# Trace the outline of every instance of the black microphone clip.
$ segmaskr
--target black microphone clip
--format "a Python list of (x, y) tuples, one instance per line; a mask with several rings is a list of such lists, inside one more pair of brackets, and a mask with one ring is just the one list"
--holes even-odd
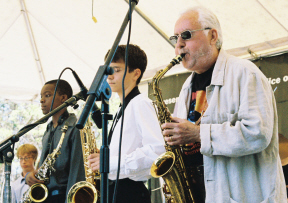
[[(102, 127), (102, 116), (101, 111), (96, 104), (95, 102), (92, 108), (91, 115), (91, 116), (93, 120), (97, 127), (97, 128), (101, 129)], [(86, 87), (84, 85), (75, 71), (71, 69), (74, 76), (81, 90), (81, 91), (84, 101), (86, 101), (87, 97), (87, 93), (88, 91)]]

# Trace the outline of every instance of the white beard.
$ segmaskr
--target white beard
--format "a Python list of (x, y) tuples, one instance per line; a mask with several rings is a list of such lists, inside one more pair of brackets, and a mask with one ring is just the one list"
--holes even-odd
[(206, 65), (207, 67), (208, 65), (211, 60), (213, 54), (212, 47), (210, 44), (209, 47), (203, 47), (205, 46), (200, 47), (194, 55), (189, 54), (190, 56), (190, 62), (186, 65), (188, 65), (187, 69), (190, 70), (198, 70), (205, 69)]

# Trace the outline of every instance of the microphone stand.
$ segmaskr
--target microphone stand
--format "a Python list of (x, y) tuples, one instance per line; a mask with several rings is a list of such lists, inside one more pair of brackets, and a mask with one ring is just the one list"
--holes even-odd
[(28, 125), (23, 128), (16, 134), (9, 137), (0, 143), (0, 163), (5, 163), (5, 181), (3, 193), (3, 202), (7, 203), (11, 203), (12, 200), (11, 193), (10, 178), (12, 161), (14, 157), (14, 153), (13, 152), (15, 143), (18, 142), (20, 137), (40, 124), (46, 123), (48, 119), (55, 114), (64, 108), (68, 106), (72, 106), (77, 107), (77, 102), (79, 99), (83, 99), (83, 95), (81, 91), (79, 93), (73, 96), (67, 100), (61, 105), (56, 108), (34, 123)]
[[(4, 170), (5, 178), (3, 194), (2, 200), (3, 198), (3, 202), (7, 202), (10, 203), (12, 200), (11, 192), (10, 179), (11, 169), (12, 161), (14, 157), (13, 148), (14, 150), (14, 144), (11, 148), (8, 143), (7, 145), (8, 147), (3, 150), (3, 156), (1, 156), (1, 163), (5, 163), (5, 168)], [(17, 139), (18, 138), (13, 136), (13, 140), (12, 144), (16, 139), (18, 142), (19, 138)]]
[[(113, 69), (109, 67), (112, 60), (125, 30), (129, 22), (130, 11), (128, 11), (122, 24), (112, 47), (107, 57), (105, 64), (102, 66), (100, 66), (93, 81), (91, 86), (87, 94), (89, 95), (83, 110), (76, 125), (77, 129), (82, 129), (87, 121), (90, 112), (96, 100), (99, 100), (101, 96), (102, 105), (101, 109), (102, 113), (102, 145), (100, 151), (100, 174), (101, 172), (100, 201), (102, 203), (108, 203), (108, 194), (109, 186), (108, 182), (109, 164), (109, 153), (108, 138), (107, 127), (108, 121), (112, 116), (107, 113), (109, 112), (108, 101), (111, 96), (111, 89), (106, 80), (109, 75), (113, 74)], [(139, 0), (132, 0), (131, 5), (131, 13), (134, 10)]]

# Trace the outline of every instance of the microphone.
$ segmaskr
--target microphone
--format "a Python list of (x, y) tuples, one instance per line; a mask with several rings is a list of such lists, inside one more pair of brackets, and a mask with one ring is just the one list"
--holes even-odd
[[(97, 128), (101, 129), (102, 127), (102, 115), (100, 110), (96, 104), (95, 102), (92, 108), (91, 115), (91, 116), (97, 127)], [(80, 88), (85, 100), (87, 99), (87, 94), (88, 90), (87, 89), (82, 82), (75, 71), (71, 69), (72, 71), (72, 73), (76, 80)]]

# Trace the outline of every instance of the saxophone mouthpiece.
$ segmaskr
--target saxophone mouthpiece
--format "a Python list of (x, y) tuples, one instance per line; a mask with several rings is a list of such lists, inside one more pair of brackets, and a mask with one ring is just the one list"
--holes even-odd
[(181, 57), (184, 58), (186, 54), (184, 52), (183, 54), (182, 52)]
[(171, 62), (170, 62), (172, 65), (173, 66), (180, 63), (182, 60), (182, 59), (185, 55), (185, 53), (180, 54), (182, 55), (178, 55), (174, 58), (173, 58)]

